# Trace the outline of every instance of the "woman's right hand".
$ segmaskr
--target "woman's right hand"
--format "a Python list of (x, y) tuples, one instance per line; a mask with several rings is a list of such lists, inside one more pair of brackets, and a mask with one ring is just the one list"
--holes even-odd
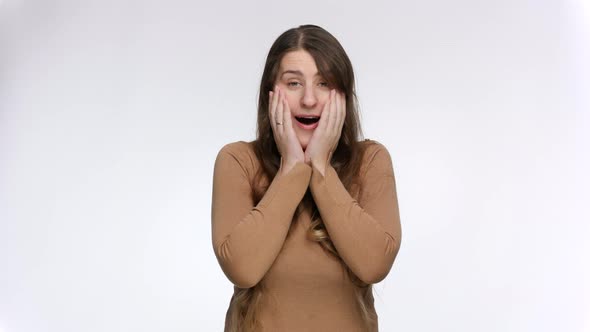
[(298, 162), (305, 162), (304, 152), (292, 126), (292, 116), (284, 93), (279, 87), (275, 85), (275, 91), (269, 91), (269, 117), (275, 142), (282, 158), (282, 173), (285, 174)]

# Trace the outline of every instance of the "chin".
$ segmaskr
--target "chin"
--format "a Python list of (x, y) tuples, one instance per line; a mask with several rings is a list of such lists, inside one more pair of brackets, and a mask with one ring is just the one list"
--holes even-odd
[(305, 151), (308, 145), (308, 142), (305, 141), (305, 142), (300, 141), (300, 144), (303, 150), (304, 151)]
[(303, 150), (305, 150), (307, 147), (310, 141), (311, 137), (299, 137), (299, 139), (298, 140)]

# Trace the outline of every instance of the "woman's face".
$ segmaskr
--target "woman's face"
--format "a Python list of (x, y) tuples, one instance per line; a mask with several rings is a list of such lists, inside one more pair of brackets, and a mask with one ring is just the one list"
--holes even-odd
[(325, 103), (329, 100), (330, 88), (326, 80), (318, 73), (315, 61), (311, 55), (306, 50), (297, 50), (286, 53), (283, 57), (281, 61), (277, 78), (275, 84), (284, 92), (291, 112), (293, 128), (304, 151), (305, 150), (318, 123), (317, 121), (313, 123), (311, 119), (303, 120), (308, 123), (306, 124), (297, 120), (303, 117), (315, 117), (319, 120)]

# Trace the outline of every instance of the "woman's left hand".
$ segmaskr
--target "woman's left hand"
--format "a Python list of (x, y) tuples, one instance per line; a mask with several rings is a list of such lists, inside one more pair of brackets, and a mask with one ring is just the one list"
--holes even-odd
[(346, 102), (343, 94), (335, 90), (331, 90), (329, 99), (325, 105), (320, 118), (318, 126), (315, 130), (305, 151), (305, 162), (314, 166), (324, 175), (326, 166), (330, 163), (331, 157), (337, 146), (339, 141), (346, 113)]

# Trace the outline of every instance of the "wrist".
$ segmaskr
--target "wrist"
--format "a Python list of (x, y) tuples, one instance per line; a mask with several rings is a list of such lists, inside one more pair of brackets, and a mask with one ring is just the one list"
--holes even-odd
[(311, 166), (317, 169), (323, 177), (325, 175), (325, 171), (327, 163), (325, 160), (323, 160), (311, 159)]
[(282, 175), (286, 174), (293, 168), (294, 168), (297, 163), (301, 162), (300, 160), (295, 158), (296, 159), (290, 158), (292, 159), (287, 159), (281, 158), (281, 164), (279, 170)]

